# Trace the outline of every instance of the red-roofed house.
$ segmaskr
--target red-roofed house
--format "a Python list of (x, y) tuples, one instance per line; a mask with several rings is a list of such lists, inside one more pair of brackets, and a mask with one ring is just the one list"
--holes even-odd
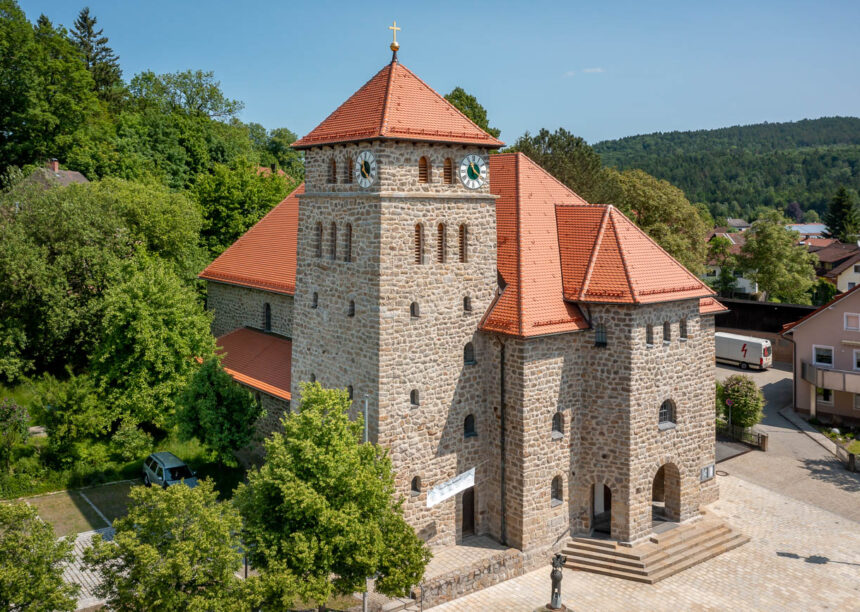
[[(708, 288), (612, 206), (590, 205), (522, 154), (488, 154), (501, 146), (395, 59), (294, 146), (305, 151), (306, 182), (200, 274), (208, 283), (214, 328), (234, 379), (281, 400), (300, 401), (300, 381), (318, 380), (325, 387), (347, 388), (362, 409), (367, 402), (369, 438), (389, 449), (406, 518), (433, 547), (451, 544), (470, 534), (484, 534), (525, 552), (524, 567), (544, 562), (571, 534), (605, 533), (622, 542), (639, 542), (652, 534), (654, 514), (679, 523), (697, 518), (700, 505), (715, 501), (713, 392), (713, 314), (724, 310)], [(467, 485), (448, 496), (443, 485), (460, 474)]]

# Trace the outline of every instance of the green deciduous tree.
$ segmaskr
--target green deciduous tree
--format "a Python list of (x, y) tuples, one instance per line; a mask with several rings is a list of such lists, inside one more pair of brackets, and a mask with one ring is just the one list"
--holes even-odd
[(846, 187), (841, 187), (829, 203), (822, 220), (827, 226), (827, 236), (838, 239), (842, 242), (848, 243), (856, 241), (860, 232), (860, 213), (854, 195)]
[(0, 403), (0, 467), (4, 470), (8, 469), (14, 447), (26, 439), (29, 425), (29, 415), (26, 410), (9, 398), (1, 398)]
[(234, 382), (231, 377), (221, 366), (217, 359), (213, 358), (206, 361), (196, 372), (181, 397), (176, 417), (179, 427), (180, 435), (186, 439), (196, 437), (223, 463), (234, 464), (233, 453), (254, 441), (254, 425), (263, 414), (262, 406), (247, 389)]
[(38, 517), (36, 509), (24, 503), (0, 503), (0, 609), (15, 612), (45, 612), (72, 611), (77, 608), (76, 595), (80, 587), (63, 582), (64, 564), (71, 560), (74, 540), (57, 540), (51, 525)]
[(197, 367), (196, 358), (209, 359), (214, 353), (214, 340), (209, 330), (210, 316), (202, 307), (193, 291), (182, 284), (173, 272), (158, 260), (143, 260), (127, 266), (122, 274), (123, 279), (106, 291), (100, 343), (92, 355), (91, 368), (104, 398), (112, 406), (117, 416), (128, 415), (137, 423), (147, 422), (163, 427), (172, 420), (175, 404)]
[(801, 304), (811, 304), (810, 290), (815, 283), (815, 264), (818, 258), (813, 254), (809, 253), (806, 246), (798, 244), (799, 234), (786, 228), (786, 219), (777, 211), (769, 211), (754, 222), (747, 232), (747, 239), (741, 250), (741, 263), (748, 277), (759, 285), (761, 291), (766, 292), (768, 299)]
[(130, 90), (138, 105), (143, 108), (154, 108), (165, 113), (181, 112), (191, 115), (225, 120), (236, 116), (244, 106), (241, 102), (226, 97), (221, 89), (220, 82), (216, 81), (212, 71), (186, 70), (178, 72), (158, 75), (151, 71), (146, 71), (134, 76), (129, 85)]
[(444, 97), (475, 124), (493, 137), (498, 138), (501, 132), (499, 129), (490, 127), (486, 109), (478, 102), (476, 97), (468, 93), (462, 88), (458, 86)]
[(731, 424), (741, 427), (750, 427), (760, 422), (763, 415), (763, 408), (765, 400), (762, 392), (754, 380), (746, 375), (737, 374), (731, 376), (717, 386), (716, 400), (717, 404), (717, 411), (730, 419)]
[(731, 296), (736, 287), (736, 279), (733, 272), (737, 269), (737, 259), (731, 251), (732, 243), (729, 239), (723, 236), (715, 236), (708, 244), (708, 263), (719, 268), (718, 276), (710, 281), (711, 287), (721, 295), (726, 296)]
[(96, 591), (99, 596), (106, 598), (108, 609), (131, 611), (189, 611), (226, 612), (251, 609), (244, 602), (242, 581), (233, 574), (242, 566), (239, 537), (241, 522), (238, 512), (231, 504), (218, 501), (212, 483), (204, 480), (195, 488), (179, 485), (163, 488), (135, 487), (131, 489), (128, 515), (113, 522), (116, 532), (112, 542), (106, 542), (98, 535), (94, 537), (92, 545), (85, 553), (86, 563), (98, 572), (102, 580)]
[(245, 522), (245, 542), (251, 561), (271, 582), (270, 596), (277, 593), (280, 576), (285, 582), (284, 589), (293, 587), (298, 579), (299, 595), (304, 599), (323, 603), (334, 593), (350, 593), (365, 590), (365, 578), (379, 572), (376, 589), (389, 596), (406, 595), (411, 586), (419, 583), (431, 554), (402, 516), (401, 501), (396, 500), (391, 463), (384, 450), (374, 444), (360, 443), (363, 425), (361, 420), (351, 421), (348, 415), (350, 401), (345, 391), (325, 390), (315, 383), (302, 385), (300, 409), (283, 418), (284, 432), (275, 434), (266, 441), (266, 462), (257, 470), (250, 472), (247, 485), (240, 485), (235, 497)]

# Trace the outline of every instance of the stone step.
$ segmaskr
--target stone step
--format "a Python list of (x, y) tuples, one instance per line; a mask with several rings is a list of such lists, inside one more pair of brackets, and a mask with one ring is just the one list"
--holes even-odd
[(718, 526), (723, 525), (721, 521), (698, 521), (692, 524), (682, 525), (668, 531), (658, 534), (653, 534), (650, 538), (650, 542), (658, 546), (662, 546), (667, 545), (675, 541), (690, 537), (692, 535), (700, 533), (704, 530)]
[(574, 548), (564, 548), (561, 553), (569, 558), (573, 557), (583, 559), (593, 560), (597, 562), (614, 563), (621, 566), (640, 569), (644, 569), (645, 565), (641, 560), (622, 557), (609, 553), (605, 553), (583, 548), (578, 547)]
[(620, 578), (637, 582), (652, 584), (653, 580), (648, 576), (616, 569), (609, 569), (597, 567), (590, 564), (584, 564), (568, 561), (564, 566), (570, 569), (592, 573)]
[(611, 540), (606, 540), (595, 538), (577, 537), (571, 538), (571, 542), (578, 543), (587, 544), (593, 546), (597, 546), (603, 548), (617, 549), (618, 547), (617, 543)]
[(673, 565), (651, 575), (650, 578), (655, 582), (662, 580), (689, 568), (749, 542), (749, 537), (739, 534), (734, 534), (731, 538), (718, 545), (713, 546), (701, 551), (697, 554), (688, 558), (683, 562)]
[(698, 552), (720, 546), (723, 543), (732, 539), (735, 535), (731, 530), (717, 534), (712, 534), (708, 537), (704, 537), (683, 548), (676, 549), (672, 554), (656, 558), (650, 561), (646, 565), (652, 573), (656, 573), (661, 571), (666, 568), (676, 564), (681, 564), (691, 556), (695, 556)]
[(667, 544), (662, 544), (653, 549), (648, 551), (642, 556), (642, 560), (648, 564), (652, 564), (658, 562), (663, 558), (671, 557), (681, 551), (704, 543), (713, 538), (731, 531), (726, 527), (722, 525), (695, 533), (691, 533), (682, 538), (676, 539)]
[(577, 566), (588, 566), (594, 568), (625, 572), (632, 574), (643, 576), (648, 576), (649, 572), (644, 565), (634, 566), (625, 564), (618, 559), (608, 558), (610, 559), (597, 559), (590, 557), (584, 557), (577, 554), (567, 556), (567, 563)]
[(586, 539), (580, 539), (578, 538), (568, 543), (566, 548), (570, 550), (581, 550), (606, 554), (610, 554), (618, 557), (636, 560), (640, 560), (641, 555), (630, 551), (633, 549), (615, 546), (611, 548), (601, 545), (596, 545)]

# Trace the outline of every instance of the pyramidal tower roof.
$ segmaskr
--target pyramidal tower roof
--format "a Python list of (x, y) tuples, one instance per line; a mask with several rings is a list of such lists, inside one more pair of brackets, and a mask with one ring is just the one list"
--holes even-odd
[(390, 139), (468, 144), (496, 148), (505, 144), (481, 129), (444, 98), (403, 65), (395, 60), (382, 69), (311, 132), (293, 144), (293, 148), (302, 149), (321, 145), (379, 139)]

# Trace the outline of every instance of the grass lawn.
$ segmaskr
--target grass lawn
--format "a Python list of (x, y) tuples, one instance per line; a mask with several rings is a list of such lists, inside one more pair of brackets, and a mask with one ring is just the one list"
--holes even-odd
[(847, 445), (847, 450), (852, 453), (856, 455), (860, 455), (860, 440), (855, 440)]
[(45, 521), (53, 525), (57, 537), (103, 528), (108, 526), (82, 497), (78, 491), (69, 491), (30, 498), (25, 501), (37, 509), (39, 516)]

